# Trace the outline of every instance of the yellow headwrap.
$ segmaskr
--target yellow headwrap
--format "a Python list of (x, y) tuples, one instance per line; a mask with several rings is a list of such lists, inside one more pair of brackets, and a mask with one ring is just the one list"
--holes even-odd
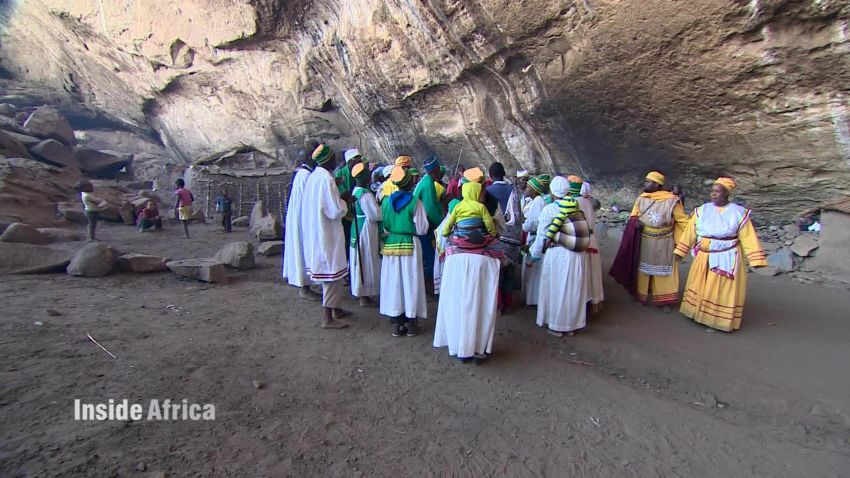
[(363, 163), (361, 162), (362, 163), (358, 163), (352, 168), (351, 173), (352, 177), (356, 177), (360, 174), (365, 170), (365, 167)]
[(412, 158), (409, 156), (400, 156), (396, 159), (395, 164), (395, 166), (399, 166), (404, 168), (408, 168), (412, 167), (413, 163), (412, 162)]
[(463, 174), (463, 177), (467, 179), (467, 181), (477, 183), (482, 183), (484, 179), (484, 174), (480, 168), (474, 167), (475, 168), (466, 169)]
[(665, 184), (665, 176), (659, 172), (655, 171), (651, 171), (646, 175), (646, 179), (654, 182), (662, 186)]
[(731, 178), (727, 177), (720, 177), (715, 180), (714, 184), (719, 184), (724, 187), (727, 191), (731, 193), (735, 189), (737, 185), (735, 181)]

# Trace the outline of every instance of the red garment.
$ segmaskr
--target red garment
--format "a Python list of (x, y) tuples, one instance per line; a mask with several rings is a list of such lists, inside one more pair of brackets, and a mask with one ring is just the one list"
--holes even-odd
[(459, 178), (452, 178), (449, 182), (446, 189), (446, 196), (448, 200), (457, 199), (462, 199), (461, 196), (459, 184)]
[(159, 217), (159, 212), (157, 208), (146, 208), (141, 210), (139, 214), (139, 219), (153, 219)]
[(638, 264), (640, 256), (640, 250), (641, 236), (638, 219), (637, 217), (630, 217), (626, 224), (618, 252), (609, 271), (609, 275), (634, 296), (636, 293)]

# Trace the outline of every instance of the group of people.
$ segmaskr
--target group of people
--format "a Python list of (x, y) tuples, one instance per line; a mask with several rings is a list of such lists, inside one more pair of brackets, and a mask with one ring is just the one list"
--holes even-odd
[[(436, 157), (429, 157), (418, 172), (410, 156), (399, 156), (391, 166), (372, 165), (355, 149), (348, 149), (341, 158), (326, 144), (310, 144), (306, 150), (312, 151), (295, 172), (287, 206), (282, 276), (304, 299), (321, 301), (324, 309), (321, 326), (330, 330), (348, 327), (343, 318), (352, 313), (342, 308), (346, 279), (360, 306), (375, 307), (389, 319), (392, 336), (415, 336), (421, 332), (420, 321), (427, 318), (427, 297), (432, 293), (439, 296), (433, 346), (448, 347), (449, 354), (465, 361), (483, 361), (491, 352), (497, 315), (514, 307), (519, 294), (527, 306), (537, 306), (537, 323), (559, 338), (586, 326), (586, 313), (598, 311), (603, 300), (601, 260), (594, 231), (596, 216), (588, 185), (577, 176), (532, 176), (520, 170), (514, 183), (507, 182), (504, 166), (495, 162), (489, 169), (489, 180), (481, 169), (457, 167), (446, 181), (447, 171)], [(321, 285), (321, 294), (310, 288)]]
[(680, 196), (664, 189), (665, 175), (653, 170), (645, 178), (644, 191), (635, 202), (625, 229), (620, 247), (610, 272), (613, 278), (631, 292), (638, 302), (667, 308), (679, 303), (679, 261), (689, 254), (694, 258), (681, 300), (680, 313), (699, 323), (718, 330), (729, 332), (740, 328), (746, 294), (747, 274), (744, 259), (753, 269), (768, 265), (751, 219), (751, 210), (728, 200), (738, 184), (730, 177), (721, 177), (714, 180), (710, 193), (711, 201), (696, 208), (691, 215), (686, 214)]

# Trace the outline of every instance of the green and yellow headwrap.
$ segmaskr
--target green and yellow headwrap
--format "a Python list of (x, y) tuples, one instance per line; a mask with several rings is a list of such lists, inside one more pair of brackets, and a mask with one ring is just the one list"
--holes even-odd
[(312, 152), (312, 159), (318, 164), (323, 164), (327, 162), (333, 155), (333, 151), (330, 147), (325, 144), (321, 144)]
[(537, 177), (533, 177), (529, 179), (527, 184), (534, 190), (539, 194), (544, 194), (544, 189), (542, 185), (540, 183)]
[[(536, 181), (539, 190), (536, 186), (534, 189), (539, 192), (537, 193), (544, 194), (548, 194), (550, 184), (552, 179), (550, 175), (545, 174), (541, 174), (531, 179)], [(531, 182), (531, 180), (528, 181)]]
[(568, 195), (575, 197), (581, 195), (581, 189), (583, 182), (581, 178), (575, 175), (571, 175), (567, 177), (569, 185)]

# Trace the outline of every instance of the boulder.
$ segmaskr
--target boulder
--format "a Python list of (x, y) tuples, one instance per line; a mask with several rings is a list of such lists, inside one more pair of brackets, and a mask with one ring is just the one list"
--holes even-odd
[(283, 237), (283, 229), (276, 217), (269, 215), (260, 220), (256, 225), (252, 225), (252, 233), (259, 241), (272, 241), (281, 240)]
[(117, 260), (117, 265), (120, 270), (131, 272), (137, 272), (142, 273), (167, 271), (166, 260), (161, 257), (151, 255), (130, 253), (119, 256)]
[(128, 201), (123, 201), (119, 207), (119, 215), (122, 221), (127, 225), (134, 225), (136, 216), (134, 212), (134, 208), (132, 204)]
[(131, 167), (132, 161), (132, 156), (112, 151), (102, 150), (102, 151), (84, 148), (75, 148), (75, 155), (80, 164), (81, 170), (86, 174), (93, 177), (104, 178), (111, 177), (123, 169)]
[(0, 273), (12, 274), (23, 273), (37, 273), (60, 272), (65, 270), (71, 259), (71, 253), (52, 249), (44, 246), (19, 243), (8, 243), (0, 242)]
[(790, 249), (795, 255), (802, 257), (809, 257), (813, 251), (819, 247), (819, 244), (817, 238), (810, 234), (803, 234), (796, 237)]
[(283, 251), (284, 245), (283, 241), (277, 240), (279, 241), (270, 241), (262, 242), (257, 248), (257, 252), (262, 255), (267, 256), (272, 256), (281, 255)]
[(195, 210), (190, 218), (190, 220), (197, 221), (202, 223), (206, 223), (206, 219), (205, 214), (203, 210), (197, 209), (199, 210)]
[(248, 227), (250, 222), (250, 218), (247, 216), (240, 216), (240, 217), (233, 219), (231, 223), (233, 227)]
[(59, 214), (66, 219), (72, 222), (84, 224), (88, 223), (84, 212), (82, 204), (77, 202), (61, 202), (56, 205)]
[(36, 137), (11, 131), (5, 131), (5, 135), (6, 134), (23, 145), (28, 148), (41, 142), (42, 140)]
[(188, 260), (166, 261), (166, 266), (178, 275), (202, 281), (214, 283), (227, 283), (228, 281), (224, 265), (220, 262), (213, 259), (186, 259)]
[(153, 181), (138, 181), (134, 182), (130, 182), (125, 185), (127, 188), (141, 190), (149, 190), (153, 188)]
[(227, 244), (215, 254), (215, 259), (227, 266), (242, 270), (249, 269), (254, 267), (254, 248), (252, 244), (244, 241), (240, 241)]
[(76, 144), (75, 133), (65, 117), (60, 114), (58, 110), (50, 106), (43, 106), (38, 108), (31, 114), (23, 125), (26, 128), (40, 136), (57, 140), (68, 146), (72, 146)]
[(7, 117), (12, 118), (17, 114), (17, 108), (15, 105), (8, 103), (0, 103), (0, 115)]
[(115, 256), (112, 250), (106, 244), (99, 242), (94, 242), (84, 245), (71, 260), (66, 270), (69, 275), (87, 277), (98, 277), (107, 275), (111, 272), (115, 264)]
[(265, 216), (265, 211), (263, 201), (260, 200), (255, 203), (253, 207), (250, 216), (249, 224), (253, 234), (255, 229)]
[(786, 248), (781, 248), (776, 253), (770, 254), (767, 258), (768, 265), (774, 267), (783, 272), (789, 272), (794, 270), (794, 265), (792, 252)]
[(104, 209), (99, 212), (99, 219), (112, 222), (121, 222), (122, 220), (120, 209), (118, 205), (112, 204), (108, 204)]
[(26, 146), (12, 136), (13, 133), (0, 130), (0, 155), (7, 157), (14, 157), (32, 159), (32, 157), (27, 150)]
[(53, 228), (39, 228), (38, 231), (52, 243), (81, 241), (85, 239), (85, 235), (81, 233), (67, 229)]
[(781, 272), (777, 267), (773, 266), (763, 266), (765, 267), (754, 268), (753, 270), (756, 274), (768, 277), (772, 277), (777, 275), (781, 273)]
[(31, 147), (29, 151), (39, 160), (55, 166), (75, 168), (79, 169), (80, 165), (70, 149), (58, 141), (53, 139), (48, 139), (37, 144)]
[(20, 223), (11, 223), (0, 236), (0, 242), (21, 243), (43, 245), (51, 242), (49, 238), (43, 234), (36, 228), (28, 224)]

